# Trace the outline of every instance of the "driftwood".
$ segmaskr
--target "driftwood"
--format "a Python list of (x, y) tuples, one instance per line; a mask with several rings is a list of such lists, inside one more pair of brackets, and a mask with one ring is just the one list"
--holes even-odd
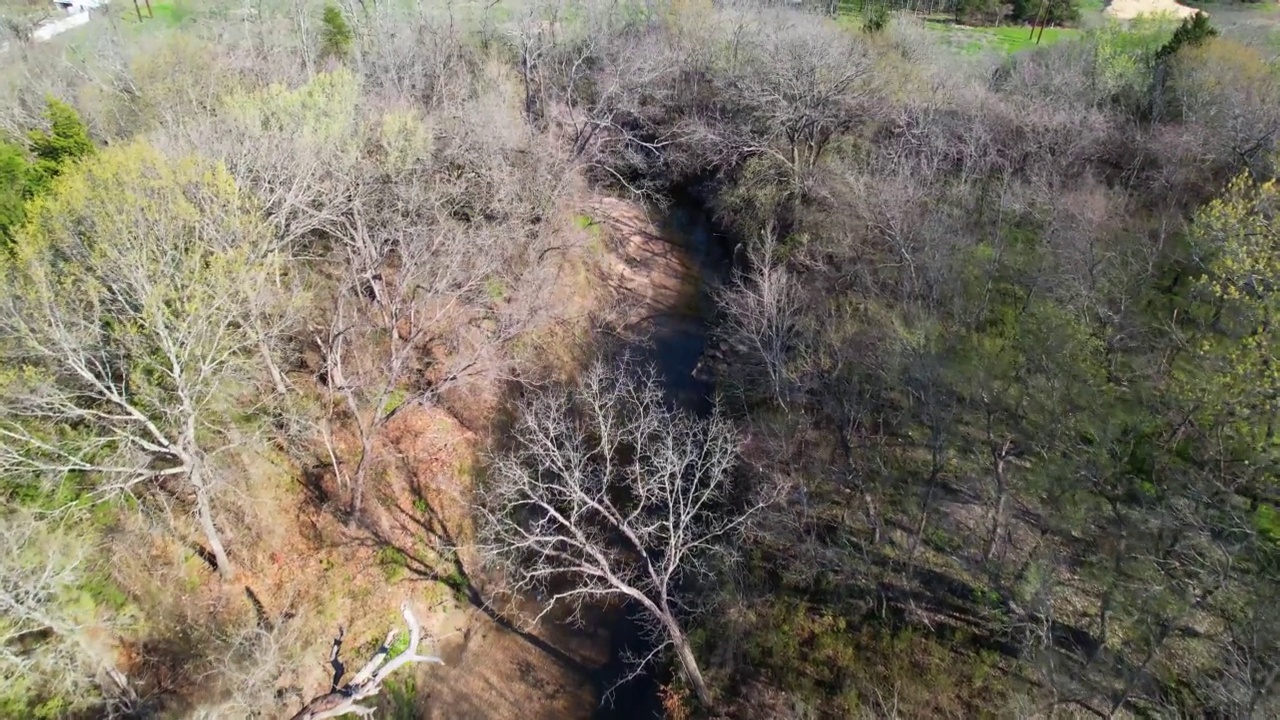
[(421, 636), (420, 626), (407, 602), (401, 605), (402, 614), (409, 629), (409, 643), (406, 651), (388, 660), (389, 651), (396, 635), (395, 629), (388, 633), (385, 640), (365, 666), (347, 684), (339, 685), (345, 672), (345, 667), (338, 657), (345, 632), (341, 627), (331, 649), (330, 664), (335, 669), (330, 691), (309, 701), (291, 720), (323, 720), (349, 714), (363, 717), (373, 714), (374, 708), (359, 704), (363, 700), (373, 697), (379, 693), (385, 680), (400, 667), (412, 663), (423, 662), (443, 664), (443, 660), (433, 655), (419, 655), (417, 651)]

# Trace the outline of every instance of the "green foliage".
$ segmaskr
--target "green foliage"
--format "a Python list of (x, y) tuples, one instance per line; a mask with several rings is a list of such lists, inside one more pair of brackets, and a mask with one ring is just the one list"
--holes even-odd
[(194, 14), (186, 0), (176, 0), (172, 2), (153, 2), (151, 6), (155, 18), (171, 26), (181, 24)]
[(408, 649), (410, 638), (408, 632), (398, 632), (394, 637), (388, 649), (387, 656), (388, 660), (393, 659), (404, 653)]
[(98, 550), (105, 528), (88, 513), (76, 511), (53, 520), (49, 514), (0, 510), (0, 520), (7, 534), (0, 543), (0, 636), (7, 640), (0, 650), (0, 717), (57, 718), (83, 712), (99, 698), (92, 685), (87, 683), (104, 648), (101, 641), (108, 631), (123, 626), (129, 615), (129, 599), (111, 578)]
[(27, 136), (29, 152), (17, 143), (0, 140), (0, 241), (10, 241), (26, 216), (25, 203), (34, 197), (48, 190), (54, 179), (71, 164), (93, 153), (95, 149), (86, 125), (74, 108), (50, 96), (47, 100), (44, 116), (49, 125), (49, 130), (39, 129), (31, 130)]
[(406, 672), (391, 678), (385, 683), (378, 699), (378, 705), (383, 711), (382, 716), (394, 720), (416, 720), (421, 716), (417, 707), (418, 691), (416, 677), (412, 674)]
[(1197, 212), (1192, 227), (1193, 244), (1205, 261), (1204, 270), (1192, 285), (1193, 303), (1189, 308), (1196, 327), (1192, 328), (1195, 352), (1181, 368), (1178, 388), (1206, 427), (1218, 427), (1239, 451), (1255, 458), (1276, 458), (1280, 444), (1271, 427), (1280, 412), (1280, 293), (1275, 286), (1280, 271), (1280, 185), (1275, 180), (1259, 183), (1242, 173), (1221, 196)]
[(407, 400), (409, 396), (407, 391), (402, 388), (395, 388), (389, 392), (384, 411), (384, 416), (388, 416), (400, 408)]
[(875, 4), (867, 7), (864, 11), (863, 30), (870, 34), (879, 34), (888, 26), (891, 16), (888, 7), (883, 4)]
[(349, 157), (356, 153), (357, 109), (360, 95), (357, 77), (345, 68), (319, 74), (295, 90), (278, 83), (262, 89), (231, 93), (224, 100), (224, 108), (250, 138), (271, 143), (275, 137), (282, 136), (303, 146), (334, 148), (347, 151)]
[(1024, 36), (1030, 33), (1029, 28), (1024, 26), (1034, 23), (1050, 26), (1058, 26), (1077, 21), (1080, 16), (1080, 0), (1049, 0), (1045, 2), (1038, 0), (1015, 0), (1009, 5), (1008, 16), (1001, 16), (1005, 5), (995, 0), (957, 0), (955, 7), (956, 18), (967, 23), (994, 24), (1002, 20), (1012, 21), (1014, 24), (1011, 30), (1021, 32)]
[(381, 164), (391, 174), (411, 169), (421, 162), (430, 158), (434, 142), (431, 127), (415, 109), (387, 111), (381, 118), (377, 139), (381, 150)]
[(376, 559), (388, 583), (394, 583), (403, 577), (407, 567), (408, 559), (405, 553), (400, 549), (390, 545), (382, 546), (377, 552)]
[(1108, 101), (1130, 113), (1145, 112), (1148, 105), (1152, 73), (1158, 51), (1173, 33), (1174, 27), (1167, 18), (1160, 17), (1152, 18), (1140, 17), (1126, 23), (1110, 20), (1088, 32), (1087, 39), (1093, 50), (1093, 71), (1099, 99)]
[(13, 143), (0, 141), (0, 242), (11, 239), (13, 230), (21, 224), (25, 216), (24, 207), (30, 170), (26, 153), (23, 148)]
[(29, 172), (26, 196), (30, 198), (47, 190), (55, 178), (72, 163), (92, 154), (95, 148), (89, 134), (88, 128), (75, 109), (55, 98), (49, 97), (44, 115), (50, 126), (49, 130), (32, 130), (27, 137), (34, 162)]
[(491, 301), (500, 302), (506, 298), (507, 294), (507, 290), (505, 285), (500, 278), (486, 278), (485, 285), (485, 292)]
[(439, 576), (439, 581), (451, 590), (460, 602), (466, 602), (467, 594), (470, 587), (470, 582), (455, 558), (451, 558), (452, 562), (448, 570)]
[(1000, 4), (999, 0), (955, 0), (955, 13), (957, 20), (970, 24), (979, 23), (983, 24), (995, 22), (998, 18)]
[(1254, 516), (1255, 525), (1259, 533), (1272, 545), (1280, 550), (1280, 513), (1274, 505), (1265, 504), (1260, 505)]
[(281, 269), (257, 205), (236, 187), (226, 169), (194, 158), (171, 160), (143, 142), (111, 147), (67, 168), (46, 192), (27, 204), (27, 218), (0, 268), (5, 315), (0, 317), (10, 357), (23, 358), (0, 371), (0, 404), (5, 410), (9, 461), (28, 470), (26, 497), (72, 495), (147, 479), (148, 462), (174, 463), (165, 453), (152, 450), (154, 461), (134, 443), (141, 424), (153, 443), (195, 427), (195, 443), (209, 436), (240, 408), (241, 382), (258, 372), (259, 344), (244, 313), (273, 304), (263, 292)]
[(1208, 15), (1202, 12), (1197, 12), (1193, 15), (1183, 20), (1168, 42), (1157, 52), (1157, 59), (1163, 60), (1173, 56), (1182, 48), (1198, 46), (1219, 34), (1217, 30), (1210, 25)]
[(333, 4), (327, 4), (324, 9), (322, 16), (321, 49), (323, 54), (345, 60), (350, 54), (354, 38), (353, 32), (340, 8)]
[(1080, 0), (1048, 0), (1047, 4), (1039, 0), (1015, 0), (1012, 4), (1009, 19), (1028, 24), (1038, 22), (1045, 25), (1060, 25), (1077, 21), (1080, 16)]
[(900, 712), (906, 717), (966, 717), (1008, 692), (999, 682), (997, 655), (964, 650), (968, 639), (958, 634), (944, 643), (909, 630), (892, 631), (869, 623), (851, 621), (822, 608), (792, 599), (785, 599), (771, 606), (757, 619), (745, 653), (749, 666), (768, 675), (774, 684), (827, 711), (822, 716), (849, 717), (876, 707), (875, 702), (887, 688), (892, 690)]

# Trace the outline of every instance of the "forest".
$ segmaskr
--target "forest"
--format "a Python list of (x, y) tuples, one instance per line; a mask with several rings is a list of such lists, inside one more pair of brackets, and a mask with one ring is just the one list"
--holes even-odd
[[(35, 29), (61, 9), (33, 0), (0, 5), (0, 718), (442, 718), (467, 719), (1276, 718), (1280, 709), (1280, 12), (1268, 4), (1196, 3), (1186, 13), (1119, 19), (1086, 2), (665, 0), (125, 0), (91, 8), (88, 23), (46, 40)], [(1013, 46), (970, 41), (993, 31), (1020, 38)]]

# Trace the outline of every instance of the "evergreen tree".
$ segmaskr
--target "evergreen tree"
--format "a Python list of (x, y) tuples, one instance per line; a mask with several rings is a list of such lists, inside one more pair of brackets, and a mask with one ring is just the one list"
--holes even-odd
[(323, 28), (321, 34), (322, 51), (324, 55), (337, 57), (345, 59), (349, 55), (353, 41), (353, 33), (340, 8), (333, 4), (328, 4), (324, 9), (322, 19)]
[(51, 125), (49, 130), (31, 130), (27, 137), (34, 161), (29, 173), (25, 188), (25, 197), (29, 198), (48, 189), (54, 178), (63, 172), (70, 163), (92, 154), (95, 149), (86, 124), (74, 108), (53, 97), (49, 97), (44, 115)]
[(1218, 35), (1218, 31), (1210, 25), (1208, 17), (1205, 13), (1197, 12), (1196, 14), (1183, 20), (1181, 24), (1170, 39), (1157, 53), (1157, 60), (1164, 60), (1176, 54), (1181, 47), (1188, 46), (1197, 46), (1209, 39)]
[(24, 148), (9, 142), (0, 142), (0, 241), (8, 241), (14, 228), (20, 225), (24, 216), (24, 198), (28, 181), (29, 165)]

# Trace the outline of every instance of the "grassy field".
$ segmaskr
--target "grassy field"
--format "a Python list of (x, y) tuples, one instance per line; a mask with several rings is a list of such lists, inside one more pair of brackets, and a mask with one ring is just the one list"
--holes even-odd
[(1020, 25), (1012, 25), (993, 27), (971, 27), (935, 20), (928, 20), (926, 26), (944, 35), (947, 44), (966, 54), (975, 54), (985, 52), (995, 52), (1012, 53), (1036, 47), (1038, 45), (1049, 45), (1080, 34), (1078, 29), (1052, 27), (1044, 28), (1042, 35), (1040, 29), (1035, 32), (1036, 37), (1031, 37), (1031, 28)]
[(1253, 3), (1230, 1), (1179, 0), (1184, 4), (1204, 11), (1209, 14), (1211, 24), (1218, 28), (1225, 36), (1246, 42), (1255, 42), (1269, 44), (1272, 48), (1280, 50), (1280, 5), (1272, 0)]
[[(141, 14), (143, 24), (151, 23), (168, 26), (178, 25), (193, 16), (193, 3), (189, 0), (170, 0), (162, 1), (152, 0), (150, 4), (151, 12), (149, 17), (145, 0), (138, 0), (137, 7)], [(127, 21), (138, 23), (138, 14), (133, 3), (127, 1), (119, 2), (113, 4), (117, 13)]]

